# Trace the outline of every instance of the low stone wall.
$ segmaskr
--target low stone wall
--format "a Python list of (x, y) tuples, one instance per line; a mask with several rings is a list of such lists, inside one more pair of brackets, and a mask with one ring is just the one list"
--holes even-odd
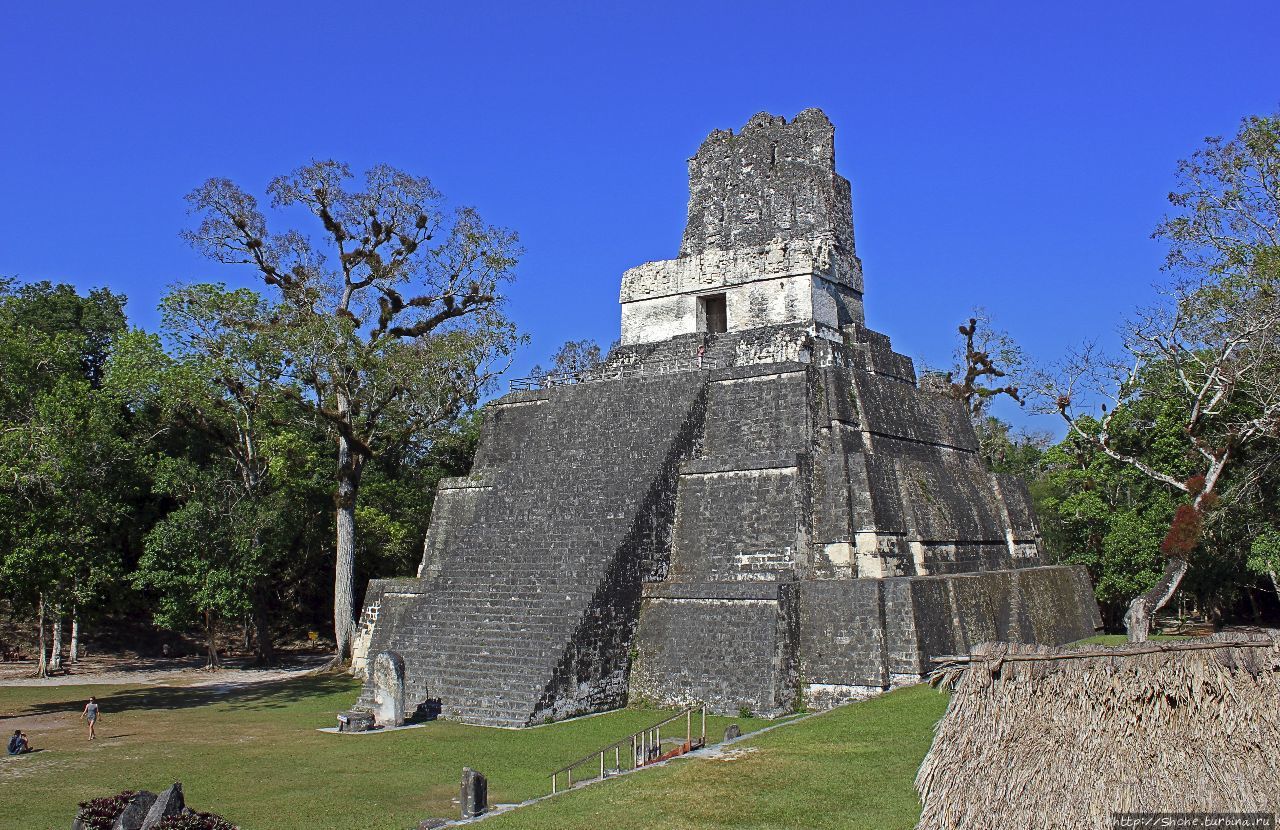
[(779, 583), (678, 583), (650, 586), (646, 591), (631, 681), (631, 697), (670, 707), (702, 702), (718, 713), (735, 714), (744, 708), (769, 717), (793, 710), (802, 700), (809, 708), (821, 708), (878, 693), (928, 674), (936, 656), (965, 653), (981, 642), (1000, 641), (1062, 644), (1092, 636), (1101, 627), (1087, 574), (1081, 566), (1047, 566), (1016, 570), (880, 579), (819, 580)]

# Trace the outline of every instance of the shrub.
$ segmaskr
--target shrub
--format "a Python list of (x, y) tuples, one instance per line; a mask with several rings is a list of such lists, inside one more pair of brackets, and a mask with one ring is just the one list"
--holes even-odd
[[(84, 830), (111, 830), (117, 817), (125, 810), (129, 803), (136, 795), (136, 791), (126, 790), (117, 795), (97, 798), (80, 803), (77, 817), (82, 823)], [(158, 823), (157, 830), (239, 830), (239, 828), (216, 814), (191, 812), (167, 817)]]
[(132, 798), (136, 795), (136, 791), (127, 790), (116, 795), (96, 798), (79, 804), (77, 816), (86, 830), (110, 830), (116, 819), (126, 808)]
[(217, 815), (209, 813), (189, 813), (167, 817), (157, 825), (157, 830), (239, 830), (236, 826)]

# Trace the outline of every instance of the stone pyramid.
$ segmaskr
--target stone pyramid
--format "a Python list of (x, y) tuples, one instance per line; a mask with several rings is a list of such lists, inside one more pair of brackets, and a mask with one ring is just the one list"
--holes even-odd
[(671, 705), (702, 702), (718, 712), (774, 715), (872, 694), (926, 674), (933, 658), (991, 640), (1057, 644), (1092, 635), (1101, 623), (1084, 568), (1046, 565), (1026, 489), (1019, 480), (985, 471), (971, 424), (958, 401), (918, 387), (912, 361), (863, 324), (863, 277), (854, 242), (849, 182), (835, 172), (833, 125), (813, 108), (791, 120), (760, 113), (738, 132), (714, 131), (690, 161), (690, 214), (678, 258), (631, 268), (622, 277), (622, 338), (601, 367), (578, 375), (527, 383), (489, 405), (473, 472), (440, 484), (418, 576), (369, 583), (354, 666), (365, 673), (378, 654), (405, 667), (397, 688), (381, 690), (370, 676), (361, 706), (394, 694), (405, 711), (432, 700), (445, 716), (488, 726), (523, 726), (624, 705), (630, 698)]

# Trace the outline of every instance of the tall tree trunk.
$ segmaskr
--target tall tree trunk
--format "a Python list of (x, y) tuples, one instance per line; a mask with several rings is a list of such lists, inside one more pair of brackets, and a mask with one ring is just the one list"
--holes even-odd
[(270, 664), (275, 662), (274, 644), (270, 625), (269, 602), (270, 598), (268, 586), (261, 583), (255, 586), (252, 609), (252, 619), (255, 637), (254, 649), (256, 662), (263, 664)]
[(1256, 591), (1253, 587), (1246, 587), (1243, 592), (1248, 599), (1250, 605), (1251, 617), (1252, 622), (1256, 625), (1260, 623), (1262, 618), (1261, 610), (1259, 606), (1255, 595)]
[(341, 435), (338, 439), (338, 486), (336, 496), (336, 547), (334, 607), (335, 636), (338, 660), (349, 660), (355, 627), (354, 604), (355, 528), (355, 509), (364, 458)]
[(1146, 642), (1150, 635), (1150, 629), (1155, 614), (1166, 604), (1176, 591), (1189, 566), (1186, 558), (1169, 556), (1166, 561), (1164, 572), (1153, 587), (1132, 601), (1124, 618), (1129, 642), (1134, 643)]
[(69, 655), (69, 662), (74, 664), (78, 662), (80, 658), (80, 623), (78, 611), (78, 604), (73, 604), (71, 608), (71, 635)]
[(205, 621), (207, 654), (207, 669), (215, 669), (220, 666), (220, 662), (217, 649), (215, 617), (210, 609), (204, 612)]
[(45, 610), (44, 593), (39, 594), (37, 622), (38, 624), (38, 663), (36, 671), (36, 676), (41, 677), (47, 677), (48, 672), (47, 665), (47, 659), (45, 629)]
[(1277, 572), (1273, 570), (1268, 572), (1278, 600), (1280, 600), (1280, 579), (1277, 578)]
[(1181, 507), (1175, 514), (1169, 532), (1161, 546), (1163, 551), (1166, 544), (1173, 544), (1168, 551), (1164, 571), (1152, 588), (1132, 601), (1124, 618), (1129, 642), (1138, 643), (1147, 641), (1155, 614), (1172, 598), (1189, 568), (1188, 556), (1200, 539), (1206, 499), (1212, 497), (1216, 499), (1213, 488), (1226, 464), (1227, 456), (1224, 452), (1205, 475), (1203, 488), (1196, 492), (1190, 506), (1191, 516), (1184, 515)]
[(53, 610), (54, 614), (51, 627), (51, 637), (48, 667), (48, 672), (57, 672), (62, 670), (62, 624), (63, 620), (61, 608), (56, 605)]

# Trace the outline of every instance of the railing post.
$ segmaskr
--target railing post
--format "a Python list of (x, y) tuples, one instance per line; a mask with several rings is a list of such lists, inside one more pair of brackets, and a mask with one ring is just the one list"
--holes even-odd
[(570, 790), (572, 787), (572, 766), (566, 770), (567, 774), (567, 786)]
[(706, 707), (704, 704), (701, 708), (701, 738), (705, 746), (706, 740)]
[(603, 780), (605, 776), (605, 752), (602, 750), (600, 754), (600, 779)]
[(551, 790), (553, 795), (557, 793), (557, 781), (558, 773), (551, 776), (551, 784), (552, 782)]
[(685, 744), (687, 749), (691, 747), (691, 722), (692, 708), (686, 710), (686, 740)]

